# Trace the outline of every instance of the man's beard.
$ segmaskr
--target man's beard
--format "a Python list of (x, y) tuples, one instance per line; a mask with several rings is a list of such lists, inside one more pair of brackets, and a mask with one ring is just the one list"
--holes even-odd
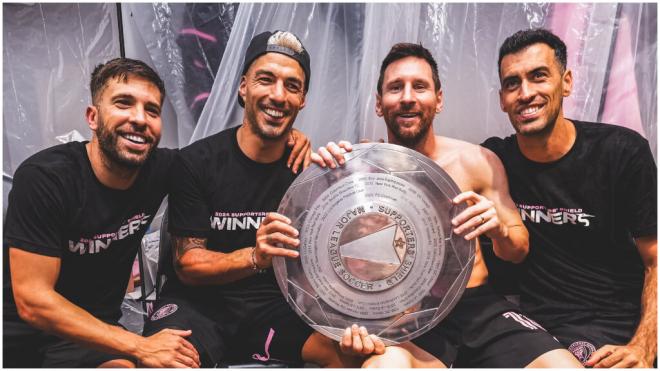
[[(118, 135), (114, 132), (107, 130), (102, 118), (99, 116), (99, 124), (96, 133), (97, 139), (98, 137), (99, 146), (105, 157), (115, 164), (128, 169), (133, 169), (141, 167), (148, 158), (158, 143), (157, 141), (151, 145), (150, 149), (147, 152), (140, 156), (126, 156), (119, 151), (117, 147)], [(148, 143), (152, 140), (149, 138), (145, 138)]]
[(246, 110), (247, 114), (247, 119), (250, 130), (255, 134), (261, 139), (265, 141), (276, 141), (288, 135), (292, 127), (296, 117), (292, 117), (286, 127), (281, 129), (283, 130), (279, 133), (272, 133), (262, 129), (260, 125), (258, 124), (256, 116), (253, 112), (247, 112)]
[(527, 131), (523, 130), (524, 124), (514, 125), (514, 129), (516, 133), (522, 136), (532, 138), (539, 138), (548, 137), (552, 132), (557, 122), (559, 115), (559, 111), (555, 114), (550, 115), (544, 126), (533, 131)]
[(403, 134), (400, 130), (400, 126), (396, 122), (394, 117), (391, 124), (389, 120), (386, 120), (386, 124), (393, 135), (395, 137), (396, 141), (408, 148), (413, 148), (417, 146), (426, 136), (431, 126), (431, 122), (420, 122), (420, 127), (418, 131), (411, 134)]

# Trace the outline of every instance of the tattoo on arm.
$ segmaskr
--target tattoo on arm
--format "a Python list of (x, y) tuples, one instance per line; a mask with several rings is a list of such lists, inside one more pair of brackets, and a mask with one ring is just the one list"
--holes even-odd
[(187, 251), (198, 248), (207, 249), (206, 245), (207, 239), (205, 238), (187, 237), (183, 237), (173, 236), (174, 240), (174, 261), (177, 266), (180, 259)]

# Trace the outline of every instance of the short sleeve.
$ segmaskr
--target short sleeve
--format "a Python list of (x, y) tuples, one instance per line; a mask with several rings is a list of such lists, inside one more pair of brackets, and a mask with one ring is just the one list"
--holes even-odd
[(182, 153), (173, 162), (173, 168), (171, 174), (171, 190), (169, 198), (169, 232), (176, 236), (195, 237), (206, 237), (210, 229), (210, 214), (208, 202), (204, 196), (203, 180), (193, 168), (191, 164)]
[(657, 234), (657, 167), (654, 161), (648, 142), (639, 136), (639, 140), (635, 142), (635, 147), (631, 149), (632, 155), (622, 170), (623, 172), (619, 178), (623, 182), (620, 191), (623, 196), (624, 204), (626, 214), (625, 218), (632, 237), (640, 237), (653, 235)]
[(11, 190), (8, 197), (8, 207), (5, 221), (4, 234), (5, 248), (12, 247), (48, 256), (61, 257), (64, 240), (66, 212), (64, 197), (64, 188), (54, 175), (36, 166), (28, 165), (20, 167), (15, 174)]

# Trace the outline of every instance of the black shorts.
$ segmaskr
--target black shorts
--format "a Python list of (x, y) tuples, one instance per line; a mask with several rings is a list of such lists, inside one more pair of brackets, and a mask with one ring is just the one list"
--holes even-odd
[(638, 319), (634, 318), (620, 318), (616, 319), (598, 318), (588, 318), (571, 321), (557, 321), (557, 325), (549, 326), (555, 321), (543, 321), (547, 326), (547, 330), (554, 336), (583, 363), (591, 356), (591, 354), (601, 347), (608, 344), (617, 345), (627, 344), (633, 336), (638, 324)]
[[(30, 326), (19, 319), (9, 319), (5, 318), (3, 322), (3, 368), (95, 368), (108, 361), (120, 359), (125, 359), (135, 363), (136, 361), (125, 356), (110, 354), (91, 349), (46, 333)], [(109, 321), (108, 323), (119, 325)]]
[(249, 304), (249, 310), (238, 310), (230, 304), (226, 304), (221, 307), (193, 302), (184, 298), (169, 295), (161, 298), (155, 304), (153, 313), (145, 324), (143, 335), (150, 336), (166, 328), (192, 330), (192, 334), (188, 339), (198, 351), (202, 367), (215, 367), (237, 362), (281, 362), (300, 366), (302, 362), (302, 348), (313, 331), (290, 307), (283, 298), (278, 297)]
[(517, 307), (492, 291), (488, 284), (474, 288), (466, 289), (461, 299), (449, 315), (433, 329), (411, 342), (433, 355), (449, 367), (454, 366), (480, 368), (484, 367), (493, 368), (522, 368), (544, 353), (564, 347), (538, 324), (521, 314)]

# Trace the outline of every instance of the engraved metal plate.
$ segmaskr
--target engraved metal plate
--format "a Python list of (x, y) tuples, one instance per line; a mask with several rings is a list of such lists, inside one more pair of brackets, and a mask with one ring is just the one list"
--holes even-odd
[(273, 258), (273, 264), (278, 283), (288, 302), (299, 315), (316, 330), (338, 341), (347, 327), (354, 323), (365, 326), (370, 333), (378, 335), (389, 345), (411, 340), (432, 328), (450, 312), (462, 294), (472, 269), (475, 251), (474, 243), (452, 233), (451, 219), (466, 207), (462, 205), (454, 206), (451, 201), (460, 191), (450, 177), (434, 162), (413, 150), (392, 144), (371, 143), (354, 145), (351, 153), (346, 154), (346, 165), (335, 169), (323, 169), (314, 165), (303, 172), (289, 188), (277, 211), (290, 218), (294, 227), (300, 231), (300, 259)]

